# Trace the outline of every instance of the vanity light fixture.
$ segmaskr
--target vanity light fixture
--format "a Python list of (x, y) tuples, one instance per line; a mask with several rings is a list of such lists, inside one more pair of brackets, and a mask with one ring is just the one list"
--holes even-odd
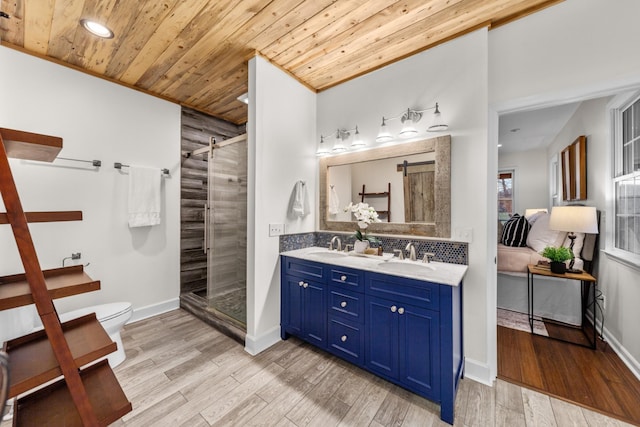
[(338, 154), (346, 151), (346, 147), (343, 142), (350, 137), (350, 133), (345, 130), (339, 129), (336, 131), (334, 143), (331, 153)]
[[(358, 149), (366, 145), (366, 143), (362, 138), (357, 126), (353, 129), (337, 129), (335, 133), (330, 134), (326, 136), (322, 135), (320, 137), (320, 143), (316, 152), (316, 156), (322, 156), (330, 154), (338, 154), (346, 151), (349, 149)], [(330, 138), (334, 138), (334, 142), (333, 146), (330, 151), (325, 140)], [(347, 147), (346, 143), (352, 136), (352, 132), (354, 132), (351, 144)]]
[(109, 28), (102, 24), (92, 20), (84, 18), (80, 20), (81, 25), (88, 31), (93, 34), (101, 38), (110, 39), (114, 37), (114, 33)]
[(325, 156), (329, 154), (330, 154), (330, 152), (324, 140), (325, 138), (321, 134), (320, 141), (316, 154), (318, 156)]
[(427, 129), (428, 132), (436, 132), (443, 131), (448, 129), (448, 125), (443, 122), (438, 103), (436, 103), (435, 106), (421, 110), (416, 110), (409, 108), (401, 115), (387, 118), (383, 116), (381, 127), (375, 142), (381, 143), (388, 142), (394, 139), (393, 135), (390, 131), (386, 122), (391, 120), (400, 119), (403, 125), (398, 135), (401, 138), (410, 138), (416, 136), (419, 132), (415, 125), (422, 119), (423, 113), (430, 110), (434, 110), (434, 112), (431, 125)]

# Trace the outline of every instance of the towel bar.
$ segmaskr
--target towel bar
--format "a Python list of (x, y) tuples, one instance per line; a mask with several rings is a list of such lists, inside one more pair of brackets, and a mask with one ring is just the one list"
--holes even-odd
[[(124, 167), (130, 167), (130, 165), (123, 164), (119, 162), (115, 162), (114, 164), (114, 168), (119, 170), (123, 168)], [(160, 169), (163, 175), (168, 176), (170, 173), (169, 169), (165, 168), (161, 168), (163, 169)]]

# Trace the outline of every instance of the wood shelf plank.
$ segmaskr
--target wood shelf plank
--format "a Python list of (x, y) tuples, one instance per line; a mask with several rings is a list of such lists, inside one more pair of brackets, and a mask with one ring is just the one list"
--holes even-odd
[[(11, 371), (9, 397), (15, 396), (54, 379), (62, 375), (59, 365), (45, 331), (41, 330), (25, 336), (5, 342), (4, 350), (10, 355), (10, 373)], [(78, 368), (116, 351), (117, 347), (96, 318), (95, 312), (85, 316), (66, 322), (62, 326), (65, 338), (69, 345), (74, 360)]]
[[(14, 426), (40, 426), (51, 425), (71, 427), (76, 426), (82, 426), (82, 422), (63, 379), (18, 400), (15, 407)], [(80, 374), (91, 404), (94, 409), (100, 425), (106, 426), (114, 422), (132, 410), (131, 404), (128, 400), (106, 360), (82, 370)]]
[[(45, 278), (47, 288), (52, 299), (61, 298), (87, 292), (95, 291), (100, 289), (100, 281), (96, 281), (90, 278), (83, 270), (83, 266), (79, 265), (47, 270), (43, 271)], [(28, 283), (24, 274), (18, 274), (16, 275), (6, 276), (0, 277), (0, 310), (4, 310), (35, 303)]]
[[(28, 223), (52, 222), (75, 221), (81, 221), (83, 218), (82, 211), (50, 211), (46, 212), (24, 212)], [(0, 224), (9, 224), (9, 219), (7, 213), (0, 213)]]
[(0, 135), (4, 143), (6, 152), (8, 157), (14, 158), (50, 162), (54, 160), (62, 148), (63, 138), (22, 131), (4, 128), (0, 128)]

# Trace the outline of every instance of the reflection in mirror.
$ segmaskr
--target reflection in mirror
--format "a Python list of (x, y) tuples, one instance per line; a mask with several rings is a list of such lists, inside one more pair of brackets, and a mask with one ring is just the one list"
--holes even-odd
[(438, 237), (450, 237), (450, 135), (440, 137), (329, 157), (320, 158), (320, 229), (335, 231), (354, 231), (356, 226), (351, 214), (342, 210), (351, 202), (367, 202), (378, 211), (383, 222), (370, 225), (370, 231), (374, 233), (403, 234)]
[[(328, 167), (327, 180), (332, 194), (346, 206), (350, 202), (366, 202), (378, 212), (382, 221), (402, 223), (409, 222), (434, 222), (433, 184), (435, 172), (435, 152), (367, 161)], [(351, 221), (350, 213), (342, 209), (334, 210), (329, 209), (328, 221)]]

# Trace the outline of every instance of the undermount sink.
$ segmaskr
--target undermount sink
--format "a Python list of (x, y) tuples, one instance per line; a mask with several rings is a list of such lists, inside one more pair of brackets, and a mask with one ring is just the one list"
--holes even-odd
[(409, 261), (392, 261), (388, 262), (384, 262), (377, 265), (381, 270), (403, 274), (418, 275), (427, 275), (436, 269), (432, 264), (426, 263), (420, 263)]
[(330, 259), (341, 258), (347, 256), (347, 254), (343, 252), (333, 251), (325, 250), (327, 251), (322, 251), (312, 252), (307, 255), (312, 256), (314, 256), (320, 258), (326, 258)]

